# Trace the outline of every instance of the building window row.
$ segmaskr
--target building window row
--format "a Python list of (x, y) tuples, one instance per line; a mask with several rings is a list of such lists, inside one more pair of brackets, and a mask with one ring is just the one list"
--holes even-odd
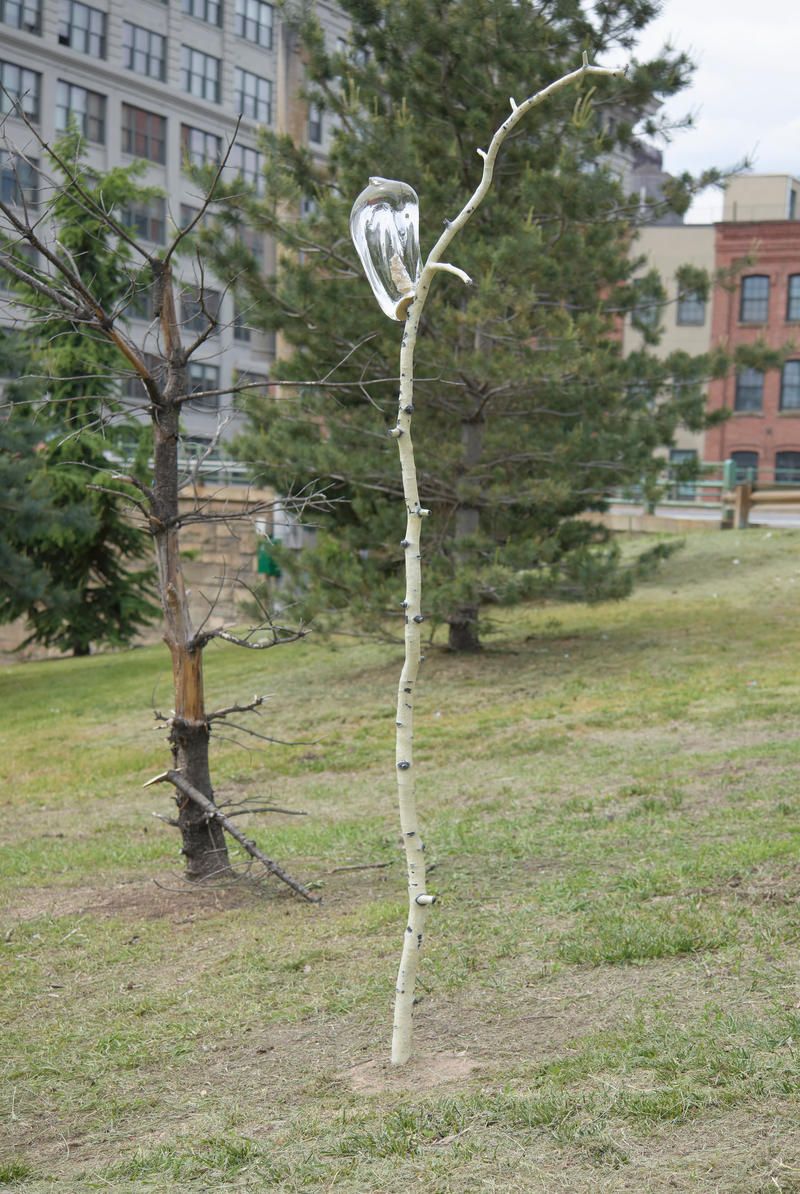
[[(58, 37), (59, 43), (95, 57), (104, 58), (106, 53), (106, 12), (74, 0), (62, 0)], [(273, 48), (274, 6), (264, 0), (236, 0), (235, 6), (234, 29), (237, 36), (267, 49)], [(42, 29), (42, 0), (0, 0), (0, 23), (40, 36)], [(222, 26), (222, 0), (182, 0), (182, 9), (185, 14), (216, 26)]]
[[(739, 322), (750, 324), (763, 324), (769, 320), (770, 277), (766, 275), (748, 275), (741, 280), (739, 307)], [(692, 291), (678, 295), (676, 322), (679, 326), (703, 326), (706, 319), (706, 303), (703, 297)], [(800, 273), (788, 277), (787, 291), (786, 320), (800, 322)], [(658, 308), (655, 304), (641, 302), (634, 308), (633, 317), (637, 323), (648, 327), (655, 326), (658, 321)], [(321, 140), (321, 125), (317, 126), (318, 110), (312, 105), (309, 111), (309, 138), (312, 142)]]
[[(96, 58), (106, 58), (106, 13), (75, 0), (63, 0), (58, 37), (60, 43)], [(122, 22), (124, 68), (144, 77), (165, 82), (167, 77), (167, 41), (164, 35), (129, 21)], [(186, 93), (217, 104), (221, 102), (222, 63), (219, 58), (187, 45), (181, 45), (181, 86)], [(270, 123), (272, 119), (272, 81), (237, 67), (235, 71), (235, 104), (237, 111), (254, 120)], [(41, 75), (9, 63), (3, 63), (8, 79), (0, 79), (9, 96), (3, 96), (3, 112), (12, 107), (15, 100), (30, 119), (38, 121)], [(268, 31), (271, 46), (272, 29), (271, 6), (258, 0), (237, 0), (237, 21), (261, 44), (262, 30)], [(219, 23), (221, 11), (218, 0), (183, 0), (184, 11), (215, 24)], [(7, 0), (0, 0), (1, 12), (9, 17), (8, 24), (23, 19), (21, 6), (12, 7)]]
[[(790, 449), (776, 452), (774, 466), (774, 483), (779, 484), (800, 484), (800, 451)], [(756, 483), (759, 479), (759, 452), (752, 450), (741, 450), (731, 452), (730, 456), (736, 467), (736, 483)]]
[[(750, 275), (742, 278), (740, 291), (739, 322), (744, 323), (767, 323), (769, 316), (770, 290), (770, 277), (766, 275)], [(789, 276), (787, 287), (786, 321), (800, 321), (800, 273)]]
[[(634, 283), (635, 291), (635, 301), (631, 313), (632, 323), (642, 329), (655, 329), (661, 323), (662, 307), (660, 302), (644, 290), (642, 282), (638, 280)], [(706, 303), (703, 296), (693, 291), (679, 292), (676, 308), (676, 323), (680, 326), (704, 326), (706, 318)], [(314, 104), (309, 107), (309, 141), (319, 143), (322, 139), (322, 114)]]
[[(106, 97), (60, 78), (56, 85), (56, 129), (63, 133), (72, 121), (87, 140), (105, 144), (106, 114)], [(132, 104), (122, 104), (122, 152), (164, 165), (167, 159), (167, 118)], [(38, 119), (39, 74), (0, 60), (0, 114), (9, 111), (15, 100), (32, 119)], [(218, 166), (222, 158), (223, 138), (219, 135), (181, 123), (180, 140), (186, 162), (193, 166)], [(230, 153), (229, 166), (260, 193), (263, 188), (260, 151), (237, 143)]]
[[(734, 411), (745, 413), (761, 412), (763, 407), (764, 373), (758, 369), (746, 368), (737, 372), (734, 405)], [(783, 411), (800, 411), (800, 360), (787, 360), (782, 367), (779, 409)]]

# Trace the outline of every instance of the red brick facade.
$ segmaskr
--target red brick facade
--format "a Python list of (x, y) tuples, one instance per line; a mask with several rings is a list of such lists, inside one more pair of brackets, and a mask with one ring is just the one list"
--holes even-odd
[[(800, 221), (776, 221), (721, 223), (716, 226), (716, 269), (727, 269), (748, 257), (753, 261), (741, 270), (738, 281), (732, 289), (716, 288), (712, 306), (711, 344), (729, 349), (762, 340), (772, 347), (779, 348), (794, 340), (795, 348), (789, 355), (800, 361), (800, 319), (787, 320), (789, 277), (800, 276)], [(705, 459), (711, 461), (723, 461), (739, 451), (758, 453), (759, 478), (765, 482), (774, 481), (777, 454), (783, 452), (800, 453), (800, 408), (786, 409), (793, 400), (786, 389), (782, 408), (781, 394), (782, 370), (774, 369), (764, 372), (761, 410), (736, 411), (737, 378), (732, 375), (709, 386), (709, 410), (727, 409), (733, 413), (723, 424), (707, 431), (705, 439)], [(766, 319), (748, 321), (741, 318), (742, 280), (755, 275), (769, 277), (769, 289)]]

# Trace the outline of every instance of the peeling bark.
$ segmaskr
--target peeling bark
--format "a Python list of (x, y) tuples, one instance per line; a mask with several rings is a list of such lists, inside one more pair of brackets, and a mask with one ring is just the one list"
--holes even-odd
[[(174, 716), (171, 720), (170, 737), (174, 765), (188, 783), (214, 803), (209, 765), (210, 724), (207, 720), (204, 699), (202, 640), (196, 640), (180, 558), (178, 488), (178, 450), (180, 403), (186, 392), (187, 366), (176, 315), (171, 270), (163, 265), (156, 280), (167, 373), (163, 394), (153, 407), (154, 455), (154, 475), (150, 525), (155, 547), (159, 592), (164, 618), (164, 638), (172, 657), (174, 692)], [(209, 820), (197, 804), (185, 796), (178, 800), (178, 822), (182, 837), (182, 852), (186, 860), (186, 877), (194, 881), (232, 873), (223, 828), (216, 820)]]

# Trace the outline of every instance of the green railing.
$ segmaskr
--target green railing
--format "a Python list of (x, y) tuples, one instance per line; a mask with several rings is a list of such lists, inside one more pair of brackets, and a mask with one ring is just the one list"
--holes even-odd
[(733, 490), (737, 482), (746, 479), (737, 474), (737, 467), (733, 459), (722, 462), (700, 462), (696, 470), (689, 474), (678, 465), (667, 465), (656, 480), (655, 489), (638, 485), (619, 488), (609, 493), (609, 500), (617, 504), (643, 505), (652, 510), (656, 506), (690, 506), (719, 510), (723, 504), (724, 496)]

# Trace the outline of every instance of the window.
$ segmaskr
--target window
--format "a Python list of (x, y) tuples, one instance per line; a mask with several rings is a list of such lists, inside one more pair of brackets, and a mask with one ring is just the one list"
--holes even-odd
[(184, 13), (198, 19), (217, 26), (221, 25), (222, 6), (219, 0), (182, 0), (182, 9)]
[(166, 117), (126, 104), (122, 104), (122, 152), (163, 164), (166, 160)]
[[(138, 374), (134, 372), (124, 374), (123, 389), (123, 395), (128, 398), (136, 400), (147, 398), (147, 393)], [(164, 361), (159, 356), (145, 352), (144, 357), (144, 362), (147, 369), (159, 385), (163, 384), (164, 376)]]
[(191, 95), (218, 103), (220, 102), (220, 60), (183, 44), (181, 64), (181, 82), (183, 90)]
[(684, 501), (693, 501), (696, 496), (696, 486), (693, 479), (696, 470), (697, 456), (696, 450), (690, 449), (670, 449), (670, 476), (673, 484), (670, 496), (673, 500)]
[(800, 273), (789, 277), (788, 282), (786, 319), (789, 321), (800, 320)]
[[(212, 325), (217, 324), (220, 315), (221, 297), (219, 292), (203, 288), (203, 293), (186, 294), (181, 297), (184, 330), (196, 333), (203, 333)], [(215, 335), (218, 331), (218, 327), (214, 326), (211, 334)]]
[(263, 194), (264, 180), (262, 170), (262, 154), (258, 151), (238, 144), (233, 147), (229, 160), (231, 168), (240, 175), (244, 182), (255, 187), (257, 194)]
[(317, 104), (310, 104), (308, 116), (308, 138), (311, 143), (318, 144), (322, 142), (322, 112), (320, 108)]
[(35, 34), (41, 34), (41, 0), (0, 0), (0, 22), (20, 30)]
[(245, 400), (251, 397), (266, 397), (268, 377), (264, 374), (247, 371), (237, 371), (235, 375), (235, 383), (237, 387), (247, 386), (252, 388), (241, 390), (236, 396), (238, 401)]
[(800, 451), (777, 451), (775, 459), (775, 484), (800, 484)]
[[(205, 391), (218, 391), (220, 387), (220, 367), (200, 362), (190, 362), (188, 367), (189, 381), (189, 394), (199, 394)], [(200, 409), (215, 410), (219, 408), (220, 402), (220, 396), (217, 392), (204, 397), (198, 397), (191, 400), (191, 405)]]
[(61, 0), (61, 12), (58, 33), (59, 44), (64, 45), (97, 58), (106, 58), (106, 14), (77, 0)]
[(236, 68), (235, 75), (235, 108), (244, 115), (264, 123), (272, 122), (272, 82), (240, 68)]
[(34, 159), (25, 160), (5, 150), (0, 150), (0, 199), (9, 204), (34, 208), (38, 207), (39, 197), (39, 185), (38, 160)]
[(679, 295), (676, 316), (676, 323), (681, 326), (702, 326), (705, 322), (705, 299), (692, 291)]
[(222, 137), (187, 125), (181, 125), (181, 136), (184, 160), (195, 166), (218, 165), (222, 157)]
[(800, 360), (788, 360), (783, 365), (781, 381), (780, 410), (800, 410)]
[(734, 407), (735, 411), (754, 412), (760, 412), (762, 408), (764, 375), (761, 371), (750, 368), (744, 368), (736, 376), (735, 402)]
[(130, 299), (124, 313), (131, 319), (142, 319), (151, 325), (155, 317), (155, 296), (153, 292), (153, 282), (142, 285), (142, 290), (136, 290)]
[[(25, 242), (17, 242), (7, 248), (0, 249), (0, 292), (14, 294), (15, 280), (12, 275), (3, 269), (3, 259), (17, 263), (24, 268), (38, 267), (39, 262), (37, 250), (31, 245)], [(19, 376), (19, 369), (12, 375)], [(9, 372), (5, 376), (12, 376)]]
[(237, 302), (234, 310), (233, 329), (233, 337), (236, 342), (249, 343), (251, 340), (251, 327), (246, 323), (248, 312), (243, 312), (239, 307)]
[(266, 49), (271, 49), (273, 45), (273, 27), (274, 19), (273, 6), (263, 0), (236, 0), (235, 17), (235, 35), (255, 43)]
[(262, 266), (264, 262), (264, 239), (263, 234), (256, 229), (241, 225), (237, 228), (236, 237), (252, 255), (257, 265)]
[(368, 49), (354, 46), (348, 38), (337, 36), (337, 52), (345, 58), (349, 59), (358, 67), (363, 69), (369, 61), (370, 57), (370, 53)]
[(742, 279), (740, 309), (740, 322), (766, 322), (768, 317), (769, 292), (770, 280), (768, 276), (754, 275)]
[(200, 208), (181, 203), (180, 208), (180, 228), (184, 229), (188, 227), (200, 212)]
[(26, 69), (5, 61), (0, 61), (0, 84), (4, 90), (0, 90), (0, 114), (14, 113), (15, 105), (34, 122), (38, 122), (40, 111), (40, 98), (41, 76), (38, 72)]
[(166, 80), (166, 39), (160, 34), (123, 20), (123, 63), (125, 67), (140, 75), (162, 81)]
[(121, 219), (123, 223), (131, 228), (136, 236), (143, 240), (156, 244), (164, 244), (166, 240), (166, 209), (165, 198), (155, 197), (148, 201), (132, 205), (124, 209), (121, 214)]
[(81, 135), (89, 141), (105, 144), (105, 125), (106, 97), (102, 95), (63, 80), (57, 80), (55, 126), (58, 131), (65, 131), (73, 118)]
[(654, 292), (651, 284), (645, 279), (638, 279), (633, 281), (633, 306), (631, 312), (631, 322), (634, 327), (643, 331), (648, 331), (657, 327), (660, 321), (660, 299)]
[(650, 409), (654, 408), (657, 396), (657, 388), (651, 381), (645, 380), (638, 380), (640, 381), (631, 382), (626, 385), (626, 391), (627, 397), (631, 405), (639, 407), (643, 409)]
[(758, 476), (758, 453), (754, 451), (743, 450), (731, 452), (730, 457), (735, 466), (735, 484), (750, 483), (756, 483)]

